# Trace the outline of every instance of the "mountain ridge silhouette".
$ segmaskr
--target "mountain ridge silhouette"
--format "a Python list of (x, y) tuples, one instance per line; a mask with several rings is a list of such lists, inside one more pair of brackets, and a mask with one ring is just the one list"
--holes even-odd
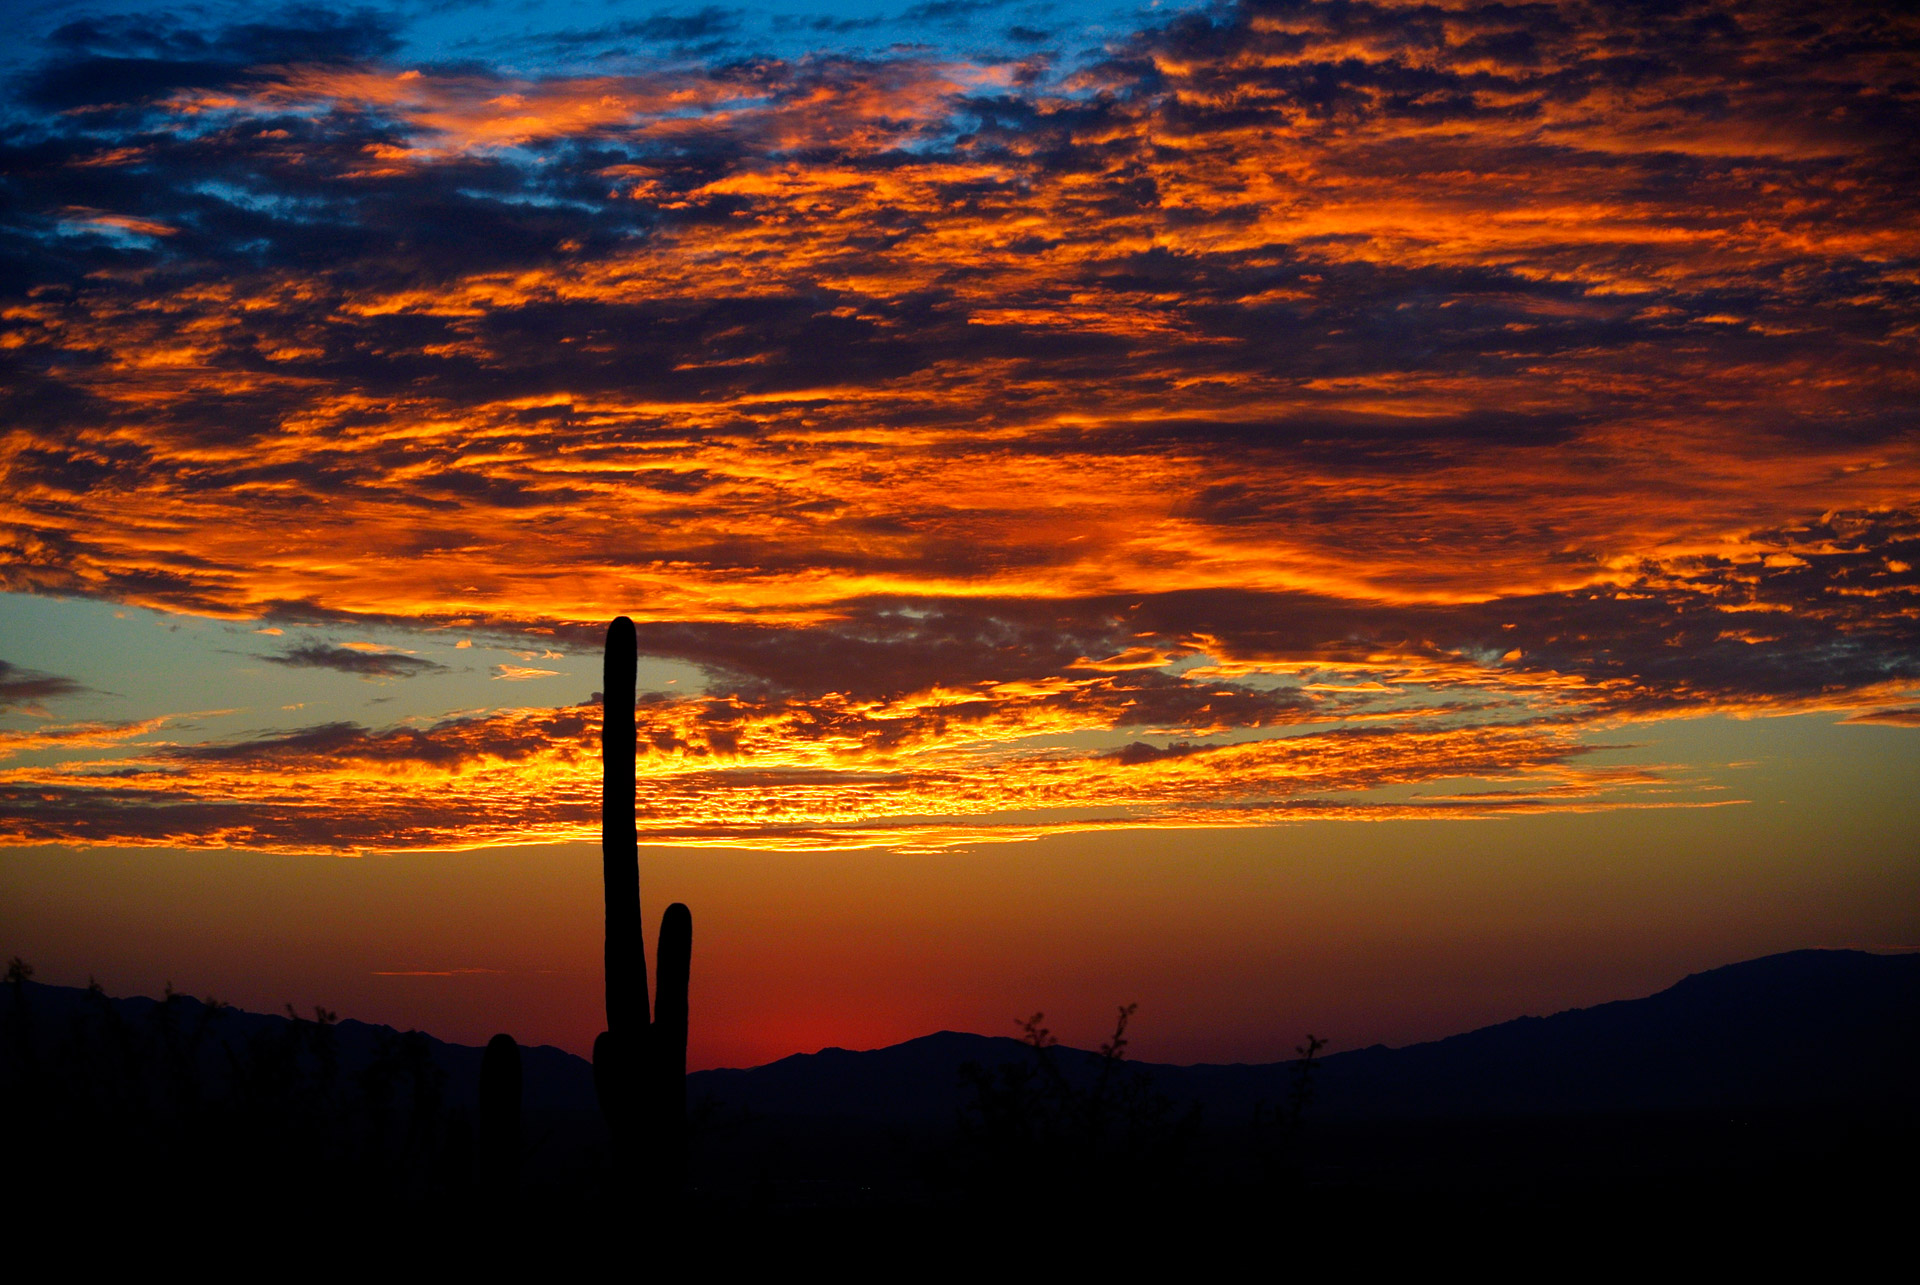
[[(1510, 1020), (1436, 1040), (1392, 1048), (1380, 1044), (1321, 1057), (1315, 1075), (1313, 1110), (1318, 1116), (1357, 1119), (1780, 1107), (1883, 1106), (1901, 1101), (1920, 1071), (1920, 955), (1801, 949), (1693, 973), (1653, 995)], [(989, 1069), (1034, 1056), (1029, 1045), (1012, 1038), (942, 1030), (879, 1049), (799, 1052), (757, 1067), (712, 1069), (688, 1075), (689, 1100), (756, 1115), (858, 1120), (872, 1124), (935, 1127), (952, 1123), (968, 1096), (959, 1072), (969, 1062)], [(1200, 1103), (1212, 1119), (1238, 1118), (1285, 1097), (1295, 1063), (1126, 1063), (1151, 1077), (1154, 1090), (1179, 1103)], [(581, 1116), (596, 1111), (590, 1063), (564, 1050), (544, 1045), (524, 1048), (526, 1101), (530, 1112)], [(448, 1104), (472, 1107), (483, 1049), (425, 1037), (433, 1062), (446, 1072)], [(364, 1064), (393, 1028), (346, 1018), (333, 1025), (343, 1068)], [(81, 1010), (87, 990), (26, 982), (28, 1004), (47, 1018)], [(221, 1039), (244, 1039), (295, 1019), (228, 1008), (218, 1017)], [(1061, 1046), (1051, 1053), (1070, 1080), (1095, 1074), (1100, 1054)], [(146, 996), (106, 1000), (128, 1020), (152, 1021), (164, 1002)], [(199, 1020), (201, 1002), (176, 996), (177, 1017)], [(0, 991), (0, 1005), (11, 1015), (11, 989)]]
[[(1892, 1101), (1920, 1068), (1920, 954), (1806, 950), (1771, 955), (1696, 973), (1653, 995), (1511, 1020), (1436, 1040), (1392, 1048), (1380, 1044), (1321, 1057), (1316, 1073), (1313, 1110), (1322, 1115), (1392, 1117), (1859, 1104)], [(958, 1086), (940, 1092), (928, 1079), (936, 1067), (972, 1061), (988, 1067), (1031, 1054), (1016, 1038), (939, 1032), (878, 1050), (801, 1053), (753, 1069), (701, 1071), (697, 1091), (761, 1110), (924, 1122), (961, 1105)], [(1127, 1064), (1150, 1075), (1158, 1093), (1238, 1116), (1286, 1095), (1293, 1061), (1271, 1063)], [(1099, 1054), (1060, 1047), (1053, 1052), (1070, 1075), (1091, 1075)], [(905, 1086), (918, 1080), (922, 1094), (911, 1102)]]

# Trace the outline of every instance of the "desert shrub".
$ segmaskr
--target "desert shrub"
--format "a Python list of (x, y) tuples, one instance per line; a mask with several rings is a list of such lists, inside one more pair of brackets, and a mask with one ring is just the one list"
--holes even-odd
[(962, 1068), (962, 1083), (970, 1095), (961, 1112), (961, 1180), (975, 1198), (1016, 1203), (1024, 1207), (1123, 1204), (1153, 1196), (1179, 1183), (1201, 1120), (1198, 1107), (1180, 1108), (1154, 1089), (1150, 1073), (1126, 1063), (1127, 1028), (1137, 1006), (1120, 1006), (1113, 1033), (1096, 1055), (1061, 1049), (1039, 1013), (1019, 1023), (1027, 1056), (990, 1069), (971, 1062)]

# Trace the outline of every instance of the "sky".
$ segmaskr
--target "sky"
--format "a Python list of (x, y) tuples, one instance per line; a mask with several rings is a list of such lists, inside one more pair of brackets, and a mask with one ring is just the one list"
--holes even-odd
[(899, 3), (670, 6), (583, 4), (22, 4), (0, 73), (0, 945), (55, 981), (327, 1006), (473, 1041), (502, 1028), (584, 1052), (598, 1028), (598, 646), (612, 615), (638, 623), (642, 898), (688, 900), (696, 919), (693, 1064), (728, 1065), (1048, 1014), (1063, 1037), (1093, 1042), (1116, 1004), (1139, 1002), (1135, 1050), (1170, 1060), (1284, 1057), (1310, 1028), (1347, 1048), (1651, 991), (1693, 970), (1791, 947), (1920, 948), (1920, 18), (1879, 3)]

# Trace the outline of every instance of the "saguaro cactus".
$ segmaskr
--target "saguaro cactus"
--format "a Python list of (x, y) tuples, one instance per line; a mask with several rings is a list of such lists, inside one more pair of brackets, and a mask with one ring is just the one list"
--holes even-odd
[(676, 902), (663, 915), (658, 951), (658, 996), (650, 1014), (639, 890), (635, 812), (635, 688), (638, 646), (632, 621), (622, 615), (609, 626), (605, 652), (603, 694), (603, 872), (605, 891), (605, 980), (608, 1029), (595, 1040), (594, 1082), (613, 1142), (616, 1173), (629, 1185), (645, 1174), (649, 1185), (674, 1191), (683, 1185), (686, 1159), (685, 1061), (688, 1017), (687, 997), (692, 931), (690, 911)]
[(497, 1198), (510, 1197), (519, 1186), (522, 1142), (522, 1064), (519, 1046), (509, 1034), (495, 1034), (484, 1050), (481, 1063), (479, 1089), (479, 1168), (483, 1190)]

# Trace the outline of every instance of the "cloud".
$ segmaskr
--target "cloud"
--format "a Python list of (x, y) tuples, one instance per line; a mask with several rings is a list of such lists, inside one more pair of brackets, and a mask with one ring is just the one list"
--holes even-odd
[(1854, 724), (1875, 724), (1908, 727), (1920, 727), (1920, 705), (1862, 710), (1841, 721)]
[[(1150, 25), (1043, 75), (930, 49), (778, 60), (692, 51), (624, 75), (398, 63), (389, 19), (294, 12), (270, 28), (140, 18), (77, 24), (46, 48), (1, 146), (15, 204), (0, 238), (6, 452), (0, 587), (336, 630), (456, 629), (506, 646), (592, 650), (609, 615), (634, 614), (645, 653), (699, 666), (706, 696), (653, 711), (650, 755), (693, 766), (656, 800), (656, 833), (740, 836), (762, 821), (790, 835), (992, 830), (994, 809), (1081, 811), (1033, 824), (1226, 823), (1381, 806), (1358, 781), (1412, 789), (1443, 733), (1489, 781), (1539, 780), (1393, 801), (1392, 808), (1568, 807), (1628, 797), (1580, 759), (1598, 729), (1684, 714), (1832, 710), (1858, 720), (1896, 718), (1920, 677), (1920, 438), (1916, 438), (1915, 21), (1878, 5), (1217, 5)], [(377, 819), (326, 814), (355, 843), (452, 843), (577, 824), (524, 800), (483, 821), (409, 821), (397, 798)], [(312, 741), (156, 759), (157, 780), (296, 751), (403, 768), (413, 741), (332, 724)], [(734, 10), (671, 9), (580, 40), (734, 40)], [(311, 644), (268, 659), (387, 678), (442, 668), (414, 656)], [(229, 842), (308, 843), (304, 830), (205, 815)], [(977, 757), (1024, 772), (1031, 790), (995, 785)], [(1289, 772), (1326, 793), (1281, 791)]]
[(1013, 0), (927, 0), (927, 2), (910, 5), (902, 12), (899, 21), (910, 24), (917, 23), (945, 21), (964, 21), (979, 13), (989, 12), (1009, 4)]
[(262, 68), (288, 64), (341, 64), (393, 53), (399, 45), (389, 18), (370, 7), (341, 12), (298, 4), (285, 10), (281, 22), (236, 23), (205, 34), (158, 15), (111, 15), (76, 20), (54, 31), (49, 42), (57, 51), (22, 86), (21, 97), (32, 106), (68, 111), (145, 102), (184, 90), (239, 87), (258, 82)]
[[(1089, 725), (1066, 710), (1017, 694), (998, 711), (956, 700), (945, 730), (925, 721), (926, 707), (843, 707), (834, 714), (800, 704), (689, 700), (645, 702), (637, 712), (641, 747), (637, 804), (642, 841), (789, 848), (944, 845), (1125, 825), (1235, 826), (1315, 816), (1374, 818), (1699, 805), (1713, 798), (1672, 798), (1672, 784), (1661, 773), (1582, 763), (1591, 750), (1565, 729), (1539, 725), (1443, 725), (1416, 715), (1397, 727), (1337, 728), (1255, 740), (1104, 753), (1020, 742)], [(420, 728), (372, 729), (340, 722), (234, 741), (137, 747), (105, 764), (70, 763), (0, 770), (0, 843), (105, 843), (300, 851), (424, 850), (587, 840), (597, 832), (600, 782), (592, 710), (503, 710)], [(1483, 794), (1408, 789), (1466, 777), (1503, 783)]]
[(727, 46), (727, 38), (740, 29), (743, 11), (708, 4), (687, 14), (664, 10), (636, 19), (628, 19), (589, 29), (570, 29), (548, 34), (539, 39), (562, 47), (601, 44), (614, 40), (635, 40), (674, 46), (677, 53), (710, 55)]
[(41, 713), (43, 701), (85, 693), (88, 689), (73, 679), (28, 669), (0, 659), (0, 713), (17, 709), (30, 713)]
[(271, 663), (288, 667), (326, 669), (367, 678), (402, 678), (437, 672), (447, 672), (447, 667), (436, 662), (402, 652), (382, 649), (377, 650), (320, 643), (302, 643), (283, 653), (261, 657)]
[(534, 668), (502, 663), (492, 666), (492, 678), (510, 681), (524, 681), (559, 675), (559, 671)]
[(174, 722), (174, 716), (160, 716), (155, 718), (126, 721), (93, 721), (45, 725), (22, 731), (0, 729), (0, 761), (26, 754), (50, 750), (97, 749), (122, 749)]

